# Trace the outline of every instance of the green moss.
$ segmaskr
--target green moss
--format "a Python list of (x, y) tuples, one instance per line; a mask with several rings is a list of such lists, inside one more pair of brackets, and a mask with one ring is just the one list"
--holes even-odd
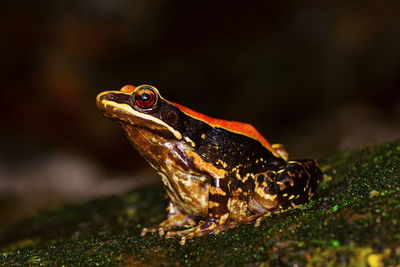
[(184, 265), (191, 266), (217, 264), (226, 265), (260, 264), (266, 266), (299, 264), (313, 266), (317, 265), (334, 266), (341, 264), (364, 266), (396, 265), (400, 263), (400, 179), (400, 141), (364, 148), (354, 151), (340, 151), (319, 161), (324, 172), (324, 180), (313, 200), (303, 207), (269, 217), (257, 229), (251, 225), (244, 225), (215, 236), (202, 237), (188, 241), (185, 246), (181, 246), (176, 239), (162, 239), (152, 233), (142, 238), (139, 233), (142, 227), (158, 224), (164, 217), (163, 189), (159, 187), (144, 188), (128, 194), (100, 199), (79, 205), (64, 207), (43, 212), (34, 217), (19, 222), (0, 232), (0, 265), (24, 266), (69, 265), (95, 266), (144, 265)]

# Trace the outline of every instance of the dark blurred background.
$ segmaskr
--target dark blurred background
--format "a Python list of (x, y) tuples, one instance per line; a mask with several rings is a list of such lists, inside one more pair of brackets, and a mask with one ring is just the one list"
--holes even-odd
[(272, 143), (284, 143), (293, 157), (320, 157), (338, 149), (350, 148), (397, 139), (400, 135), (400, 1), (256, 1), (240, 2), (204, 0), (200, 2), (176, 0), (165, 1), (147, 0), (116, 0), (24, 1), (0, 1), (0, 85), (0, 227), (38, 209), (125, 191), (149, 183), (160, 182), (155, 174), (129, 144), (117, 126), (103, 117), (95, 105), (95, 95), (104, 90), (118, 89), (127, 84), (151, 84), (157, 86), (164, 97), (215, 117), (252, 123)]

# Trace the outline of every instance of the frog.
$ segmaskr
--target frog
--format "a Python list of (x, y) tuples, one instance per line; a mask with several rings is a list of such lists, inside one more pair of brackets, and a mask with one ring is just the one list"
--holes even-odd
[[(215, 235), (243, 224), (253, 224), (258, 227), (266, 217), (296, 208), (307, 203), (315, 193), (323, 175), (315, 159), (290, 159), (284, 144), (272, 144), (251, 124), (214, 118), (163, 98), (157, 88), (151, 85), (144, 84), (139, 86), (127, 85), (116, 91), (105, 91), (98, 94), (95, 102), (104, 115), (118, 123), (129, 141), (156, 172), (160, 175), (167, 199), (166, 211), (167, 216), (159, 225), (143, 229), (141, 235), (156, 233), (165, 238), (177, 238), (182, 245), (192, 238), (214, 234)], [(208, 97), (202, 93), (201, 97)]]

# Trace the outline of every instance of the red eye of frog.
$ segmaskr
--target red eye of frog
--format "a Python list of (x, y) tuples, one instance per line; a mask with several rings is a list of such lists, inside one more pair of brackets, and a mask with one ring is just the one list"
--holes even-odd
[(157, 99), (157, 94), (151, 88), (147, 87), (143, 87), (136, 91), (134, 95), (134, 102), (139, 108), (143, 109), (147, 109), (151, 108), (156, 105)]

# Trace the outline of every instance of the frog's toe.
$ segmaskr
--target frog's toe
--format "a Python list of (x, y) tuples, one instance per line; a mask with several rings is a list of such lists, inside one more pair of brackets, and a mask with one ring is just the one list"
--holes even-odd
[(140, 235), (143, 236), (144, 236), (148, 233), (155, 232), (153, 228), (143, 228)]
[(169, 217), (169, 218), (160, 223), (159, 226), (155, 227), (147, 228), (143, 228), (141, 235), (142, 236), (146, 235), (147, 233), (151, 233), (158, 232), (159, 236), (164, 236), (166, 231), (176, 227), (189, 227), (195, 225), (195, 221), (191, 217), (181, 214), (177, 214), (179, 215)]
[(177, 231), (170, 231), (166, 234), (166, 238), (179, 237), (181, 237), (180, 242), (181, 245), (185, 245), (186, 241), (195, 237), (204, 236), (202, 235), (212, 234), (216, 235), (227, 229), (232, 228), (233, 228), (233, 225), (227, 223), (223, 224), (217, 222), (207, 221), (200, 221), (198, 225), (194, 227), (188, 229)]
[(152, 227), (150, 228), (143, 228), (140, 235), (143, 236), (144, 236), (148, 233), (153, 233), (158, 232), (160, 236), (162, 236), (164, 232), (164, 229), (161, 227)]
[(166, 235), (166, 238), (179, 237), (185, 236), (192, 233), (197, 231), (201, 231), (201, 227), (203, 226), (205, 222), (200, 220), (197, 226), (182, 230), (174, 231), (168, 231)]

